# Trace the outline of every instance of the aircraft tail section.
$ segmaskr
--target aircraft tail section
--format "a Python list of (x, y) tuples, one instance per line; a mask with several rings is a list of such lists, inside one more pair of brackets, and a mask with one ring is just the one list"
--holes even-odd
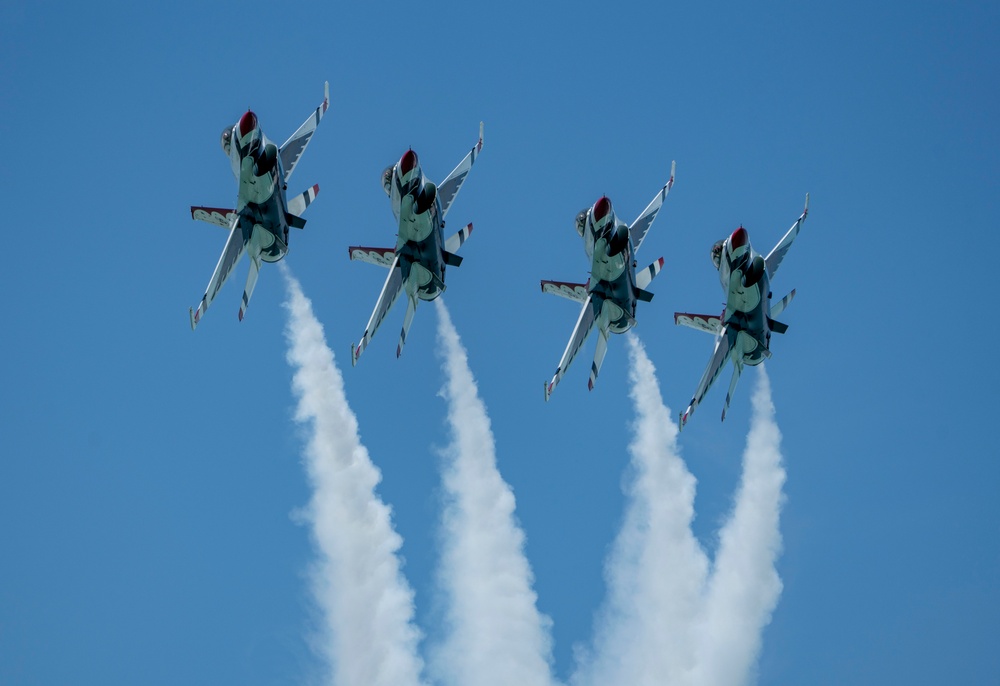
[(459, 249), (469, 237), (473, 229), (473, 224), (470, 223), (448, 238), (445, 242), (444, 251), (452, 254), (456, 253)]
[[(290, 199), (287, 204), (288, 214), (293, 215), (297, 217), (303, 214), (305, 210), (317, 196), (319, 192), (319, 185), (315, 184), (304, 192)], [(302, 228), (300, 225), (295, 228)]]
[(729, 408), (731, 400), (741, 374), (742, 369), (742, 365), (734, 360), (733, 367), (734, 367), (730, 385), (727, 394), (721, 417), (721, 421), (724, 421)]
[(661, 257), (645, 268), (636, 274), (636, 287), (641, 290), (646, 288), (662, 269), (665, 259)]
[(258, 278), (261, 262), (259, 250), (254, 249), (250, 254), (250, 266), (248, 276), (239, 311), (239, 320), (242, 321), (247, 308)]
[(778, 317), (791, 302), (796, 294), (795, 288), (777, 303), (771, 305), (769, 315), (771, 317)]
[(721, 317), (714, 315), (685, 313), (675, 312), (675, 324), (686, 326), (715, 335), (719, 335), (722, 330), (722, 326)]
[(349, 246), (349, 255), (350, 259), (364, 262), (388, 268), (392, 266), (395, 259), (395, 252), (393, 248), (379, 248), (360, 246)]
[(417, 298), (413, 295), (407, 292), (407, 309), (404, 318), (396, 353), (398, 359), (404, 347), (410, 326), (411, 326), (417, 304)]
[(582, 303), (586, 301), (588, 296), (587, 284), (541, 280), (541, 291)]
[(230, 229), (237, 215), (234, 209), (218, 208), (195, 206), (191, 206), (192, 219), (203, 221), (223, 228)]
[(588, 382), (588, 390), (592, 391), (596, 382), (602, 363), (607, 351), (608, 341), (608, 333), (605, 327), (598, 325), (598, 339), (589, 379)]

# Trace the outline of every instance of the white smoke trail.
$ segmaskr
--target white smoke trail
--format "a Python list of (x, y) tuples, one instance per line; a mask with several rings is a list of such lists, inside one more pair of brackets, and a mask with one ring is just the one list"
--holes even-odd
[(445, 500), (443, 519), (443, 556), (440, 575), (446, 601), (447, 634), (433, 661), (434, 672), (446, 684), (484, 686), (547, 686), (552, 683), (550, 619), (537, 611), (532, 572), (526, 558), (524, 535), (515, 518), (515, 495), (497, 471), (494, 439), (485, 405), (479, 397), (475, 380), (469, 368), (467, 356), (442, 300), (438, 298), (439, 332), (446, 382), (442, 392), (447, 402), (452, 441), (444, 454), (443, 477)]
[(281, 264), (287, 287), (289, 319), (286, 331), (289, 347), (287, 358), (294, 370), (293, 388), (298, 400), (295, 418), (310, 430), (304, 462), (313, 494), (305, 513), (319, 555), (311, 570), (312, 590), (326, 623), (316, 640), (318, 652), (330, 663), (333, 683), (342, 686), (403, 686), (419, 684), (422, 665), (416, 649), (421, 636), (413, 623), (413, 594), (401, 572), (397, 553), (403, 541), (391, 525), (391, 511), (374, 492), (381, 476), (360, 442), (356, 418), (346, 400), (342, 378), (309, 301), (288, 269)]
[(637, 337), (629, 335), (631, 395), (637, 416), (631, 445), (631, 478), (626, 487), (627, 502), (625, 520), (611, 552), (605, 571), (609, 596), (598, 617), (592, 654), (577, 653), (578, 665), (573, 684), (603, 686), (622, 683), (635, 686), (683, 683), (693, 664), (695, 649), (691, 627), (698, 615), (708, 562), (690, 528), (694, 516), (695, 480), (680, 457), (677, 442), (678, 430), (670, 410), (664, 405), (653, 367)]
[(751, 426), (743, 459), (743, 472), (731, 516), (720, 532), (720, 542), (711, 579), (707, 588), (703, 613), (698, 629), (698, 657), (694, 683), (718, 686), (737, 686), (753, 681), (753, 673), (761, 646), (763, 629), (769, 622), (783, 587), (774, 565), (782, 547), (779, 522), (785, 476), (780, 450), (781, 436), (775, 420), (768, 377), (762, 364), (759, 368), (757, 387), (753, 393)]

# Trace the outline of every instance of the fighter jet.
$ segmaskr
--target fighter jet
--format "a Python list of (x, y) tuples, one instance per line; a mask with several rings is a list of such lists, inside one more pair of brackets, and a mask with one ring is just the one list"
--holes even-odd
[(766, 258), (752, 249), (745, 227), (740, 226), (727, 238), (716, 242), (711, 249), (712, 260), (718, 270), (722, 287), (728, 297), (721, 316), (684, 313), (675, 313), (675, 323), (716, 335), (715, 349), (690, 404), (680, 416), (679, 425), (682, 429), (730, 358), (733, 363), (733, 373), (722, 414), (724, 421), (733, 394), (744, 365), (754, 366), (771, 357), (769, 346), (771, 333), (786, 333), (788, 326), (774, 319), (785, 309), (795, 296), (794, 289), (775, 304), (771, 304), (771, 281), (807, 216), (809, 197), (807, 193), (803, 212)]
[(645, 289), (662, 268), (664, 261), (662, 257), (637, 273), (635, 256), (674, 182), (675, 163), (672, 163), (670, 179), (632, 224), (627, 225), (617, 217), (608, 196), (601, 196), (594, 205), (579, 212), (575, 224), (577, 232), (583, 239), (585, 251), (592, 262), (590, 277), (585, 284), (541, 280), (541, 291), (583, 303), (582, 309), (570, 339), (552, 379), (545, 384), (544, 391), (546, 402), (596, 324), (599, 336), (588, 384), (589, 390), (593, 388), (607, 349), (609, 333), (623, 333), (634, 325), (637, 300), (650, 302), (652, 294)]
[(481, 122), (478, 142), (452, 172), (438, 186), (424, 176), (416, 153), (410, 148), (397, 163), (386, 168), (382, 175), (382, 185), (390, 199), (393, 213), (398, 223), (396, 248), (349, 247), (350, 259), (388, 267), (389, 273), (360, 342), (352, 348), (352, 366), (356, 363), (401, 292), (407, 295), (407, 308), (396, 352), (397, 359), (401, 354), (419, 300), (433, 301), (445, 290), (445, 266), (459, 266), (463, 260), (456, 253), (471, 233), (473, 226), (469, 224), (446, 240), (442, 237), (446, 216), (483, 146), (483, 126)]
[(315, 185), (289, 200), (286, 195), (287, 183), (328, 107), (330, 86), (325, 83), (323, 102), (285, 143), (278, 147), (265, 136), (260, 127), (255, 113), (248, 109), (234, 126), (226, 128), (221, 135), (221, 147), (230, 160), (233, 172), (239, 183), (235, 209), (191, 206), (192, 218), (220, 226), (229, 230), (229, 237), (199, 306), (189, 310), (191, 328), (195, 328), (245, 252), (250, 255), (250, 268), (239, 311), (239, 317), (242, 321), (257, 280), (261, 262), (278, 262), (288, 253), (289, 227), (301, 229), (306, 225), (301, 215), (319, 193), (319, 186)]

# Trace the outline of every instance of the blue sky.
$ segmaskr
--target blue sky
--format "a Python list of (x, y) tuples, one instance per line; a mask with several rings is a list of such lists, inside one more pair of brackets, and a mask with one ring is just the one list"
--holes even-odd
[[(722, 296), (708, 253), (712, 243), (743, 224), (762, 253), (778, 241), (811, 193), (810, 217), (773, 283), (776, 294), (798, 288), (768, 369), (787, 473), (777, 570), (785, 586), (761, 641), (759, 683), (990, 683), (999, 672), (1000, 474), (992, 430), (998, 383), (989, 268), (995, 218), (1000, 10), (992, 3), (675, 4), (471, 3), (304, 5), (287, 11), (272, 4), (16, 4), (0, 8), (0, 132), (5, 140), (8, 256), (0, 276), (6, 295), (0, 383), (0, 681), (22, 684), (303, 683), (322, 672), (308, 642), (318, 617), (306, 581), (314, 551), (300, 513), (310, 497), (287, 357), (285, 287), (277, 268), (264, 268), (245, 322), (236, 318), (245, 263), (192, 335), (186, 309), (197, 304), (225, 241), (222, 231), (190, 220), (189, 205), (231, 205), (236, 187), (217, 137), (250, 106), (269, 137), (282, 142), (321, 101), (324, 80), (331, 81), (331, 106), (288, 190), (322, 186), (287, 260), (333, 346), (363, 443), (383, 475), (377, 493), (391, 507), (420, 628), (433, 640), (443, 612), (435, 577), (441, 549), (441, 450), (449, 441), (435, 307), (420, 306), (402, 359), (394, 355), (402, 308), (393, 311), (356, 368), (346, 367), (348, 345), (360, 337), (385, 275), (376, 267), (347, 260), (348, 244), (393, 245), (395, 227), (379, 174), (412, 145), (429, 177), (442, 179), (473, 145), (482, 119), (486, 146), (449, 215), (449, 227), (476, 224), (444, 297), (492, 423), (499, 470), (516, 497), (540, 611), (551, 617), (556, 677), (567, 678), (606, 593), (603, 566), (622, 521), (632, 423), (626, 340), (614, 337), (596, 390), (586, 392), (589, 343), (547, 405), (541, 398), (578, 314), (576, 305), (539, 293), (538, 279), (585, 280), (589, 266), (572, 224), (576, 213), (606, 192), (627, 219), (639, 214), (677, 164), (677, 182), (639, 253), (639, 262), (667, 259), (635, 329), (656, 369), (663, 398), (675, 413), (685, 407), (712, 350), (709, 337), (672, 325), (673, 311), (718, 311)], [(711, 555), (739, 479), (756, 370), (745, 375), (725, 424), (717, 422), (726, 389), (714, 388), (679, 440), (681, 455), (697, 481), (693, 532)]]

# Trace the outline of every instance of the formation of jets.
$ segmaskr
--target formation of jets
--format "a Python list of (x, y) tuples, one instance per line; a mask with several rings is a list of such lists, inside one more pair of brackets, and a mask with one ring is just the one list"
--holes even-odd
[[(239, 184), (235, 208), (191, 207), (192, 217), (228, 229), (229, 237), (198, 307), (190, 310), (190, 325), (194, 330), (244, 253), (249, 255), (250, 266), (238, 316), (242, 320), (253, 292), (262, 262), (279, 262), (288, 252), (290, 228), (304, 229), (303, 212), (319, 194), (318, 184), (288, 199), (287, 183), (329, 106), (329, 84), (325, 85), (323, 102), (280, 147), (266, 138), (253, 111), (247, 110), (234, 125), (223, 130), (221, 144)], [(463, 263), (457, 252), (473, 231), (471, 223), (444, 239), (445, 218), (483, 147), (483, 126), (480, 122), (479, 141), (439, 185), (425, 177), (415, 151), (409, 149), (382, 173), (382, 185), (397, 223), (396, 246), (389, 248), (350, 246), (349, 258), (385, 267), (390, 270), (361, 339), (351, 350), (354, 365), (402, 292), (408, 300), (396, 352), (401, 355), (419, 300), (435, 300), (445, 289), (446, 268)], [(637, 302), (651, 302), (653, 294), (646, 289), (664, 266), (663, 256), (637, 271), (636, 255), (675, 181), (675, 163), (668, 180), (631, 225), (620, 219), (607, 195), (577, 214), (575, 225), (592, 268), (586, 283), (541, 280), (542, 291), (582, 303), (580, 314), (555, 373), (543, 388), (546, 402), (596, 325), (598, 338), (587, 387), (594, 389), (612, 332), (621, 334), (635, 326)], [(710, 333), (716, 338), (713, 353), (687, 409), (679, 415), (682, 430), (729, 360), (733, 362), (733, 373), (722, 414), (723, 421), (744, 365), (756, 365), (771, 357), (770, 333), (786, 333), (787, 325), (775, 320), (796, 295), (794, 289), (772, 305), (771, 281), (807, 217), (809, 194), (801, 215), (765, 258), (753, 249), (744, 226), (713, 245), (711, 255), (727, 300), (721, 315), (675, 313), (675, 323)]]

